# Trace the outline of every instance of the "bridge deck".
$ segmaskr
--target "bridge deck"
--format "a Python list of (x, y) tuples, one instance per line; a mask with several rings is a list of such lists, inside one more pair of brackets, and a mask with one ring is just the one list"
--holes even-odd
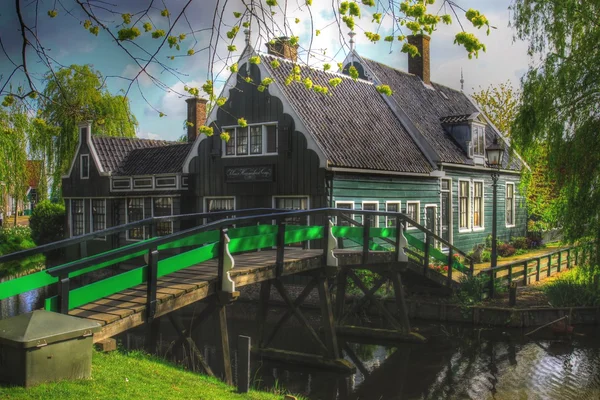
[[(145, 323), (146, 295), (146, 285), (143, 284), (71, 310), (68, 314), (96, 321), (103, 325), (102, 330), (94, 336), (94, 342), (108, 338)], [(211, 260), (170, 274), (159, 279), (157, 287), (157, 308), (156, 317), (167, 314), (180, 308), (210, 296), (214, 293), (217, 279), (217, 260)], [(276, 251), (271, 250), (235, 255), (235, 266), (230, 275), (238, 288), (243, 286), (275, 278), (276, 274)], [(307, 250), (291, 248), (285, 250), (283, 275), (289, 275), (321, 268), (323, 250)]]

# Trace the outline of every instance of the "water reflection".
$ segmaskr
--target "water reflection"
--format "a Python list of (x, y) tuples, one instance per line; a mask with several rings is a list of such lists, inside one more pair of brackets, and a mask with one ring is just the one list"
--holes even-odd
[[(430, 341), (424, 345), (387, 345), (346, 343), (345, 357), (357, 364), (357, 372), (350, 376), (342, 376), (318, 370), (301, 368), (261, 361), (253, 356), (252, 375), (254, 387), (265, 389), (278, 388), (314, 399), (499, 399), (600, 399), (600, 356), (597, 330), (577, 330), (582, 333), (569, 342), (564, 342), (550, 336), (537, 341), (526, 340), (522, 331), (485, 330), (463, 327), (428, 324), (420, 327), (422, 332)], [(168, 321), (163, 321), (160, 329), (158, 353), (174, 361), (183, 363), (193, 370), (200, 371), (193, 353), (178, 337)], [(256, 339), (255, 307), (247, 304), (235, 304), (229, 307), (229, 338), (246, 335)], [(200, 350), (215, 372), (219, 374), (216, 330), (213, 320), (209, 319), (191, 334)], [(318, 349), (300, 326), (288, 325), (282, 329), (281, 335), (273, 343), (273, 347), (317, 353)], [(121, 336), (120, 340), (130, 348), (141, 348), (144, 343), (144, 329), (138, 329)], [(180, 311), (185, 325), (191, 326), (192, 318), (200, 312), (192, 306)], [(237, 351), (233, 347), (231, 351), (234, 376), (237, 368)], [(306, 315), (317, 324), (321, 315)]]
[(45, 299), (49, 295), (46, 287), (40, 289), (31, 291), (2, 300), (0, 300), (0, 319), (4, 319), (33, 311), (34, 309), (38, 309), (42, 307)]

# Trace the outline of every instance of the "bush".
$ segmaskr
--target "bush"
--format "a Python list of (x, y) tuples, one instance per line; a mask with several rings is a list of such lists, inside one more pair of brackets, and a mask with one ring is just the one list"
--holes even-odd
[(482, 252), (481, 257), (481, 262), (490, 262), (491, 260), (491, 252), (486, 250)]
[(514, 248), (518, 250), (529, 249), (529, 243), (527, 238), (525, 237), (515, 237), (517, 238), (513, 238), (512, 243), (511, 243)]
[[(8, 227), (0, 230), (0, 255), (4, 255), (19, 251), (37, 247), (31, 237), (31, 230), (27, 227), (17, 226), (15, 227)], [(4, 263), (0, 263), (0, 278), (32, 270), (40, 269), (44, 266), (45, 260), (44, 256), (40, 254), (23, 259), (11, 261)]]
[(489, 287), (489, 276), (485, 275), (470, 276), (464, 275), (459, 280), (460, 285), (455, 294), (459, 302), (463, 305), (471, 305), (479, 303), (483, 300), (484, 291)]
[(594, 286), (594, 276), (600, 276), (600, 268), (597, 266), (579, 266), (562, 274), (555, 280), (549, 283), (543, 287), (543, 291), (548, 297), (552, 306), (557, 307), (578, 307), (600, 306), (600, 290)]
[(507, 243), (503, 243), (499, 245), (498, 244), (497, 252), (498, 250), (498, 255), (502, 257), (509, 257), (515, 254), (516, 250), (513, 246)]
[(64, 205), (50, 202), (51, 201), (45, 200), (36, 205), (30, 219), (30, 226), (33, 240), (39, 245), (53, 242), (64, 239), (65, 209)]

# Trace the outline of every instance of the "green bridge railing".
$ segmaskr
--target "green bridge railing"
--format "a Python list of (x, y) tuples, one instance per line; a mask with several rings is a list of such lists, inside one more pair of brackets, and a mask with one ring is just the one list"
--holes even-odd
[[(466, 255), (424, 227), (400, 213), (352, 210), (353, 214), (363, 215), (363, 225), (347, 218), (347, 210), (326, 208), (303, 211), (293, 211), (256, 209), (215, 213), (191, 214), (185, 216), (157, 217), (34, 248), (0, 257), (0, 263), (24, 258), (33, 255), (77, 244), (84, 244), (95, 237), (121, 233), (136, 226), (153, 226), (166, 220), (174, 220), (186, 217), (198, 220), (205, 218), (222, 219), (161, 237), (154, 237), (98, 254), (89, 256), (32, 274), (0, 283), (0, 300), (47, 286), (56, 285), (58, 294), (45, 300), (45, 309), (62, 313), (130, 288), (145, 284), (147, 289), (147, 300), (146, 317), (151, 321), (156, 311), (156, 286), (158, 278), (209, 260), (217, 259), (217, 290), (234, 291), (229, 275), (232, 265), (228, 255), (274, 248), (277, 252), (277, 277), (282, 275), (285, 248), (293, 244), (322, 241), (324, 263), (332, 248), (330, 238), (335, 238), (337, 243), (347, 239), (361, 247), (364, 266), (368, 261), (368, 253), (374, 251), (391, 252), (395, 254), (395, 261), (407, 260), (408, 254), (421, 263), (425, 271), (432, 268), (430, 262), (445, 263), (448, 267), (446, 277), (448, 284), (452, 281), (452, 269), (468, 274), (473, 272), (455, 259), (452, 251), (457, 251), (467, 260)], [(71, 288), (71, 279), (106, 267), (144, 257), (144, 264), (131, 270), (76, 288)], [(409, 223), (424, 234), (424, 242), (398, 228), (375, 228), (370, 226), (370, 219), (379, 215), (395, 217), (400, 227)], [(289, 218), (308, 217), (323, 223), (316, 225), (297, 225), (285, 224)], [(449, 251), (447, 256), (433, 245), (432, 239), (447, 246)], [(330, 221), (334, 218), (340, 223), (350, 221), (353, 226), (332, 226)], [(180, 252), (173, 255), (173, 249)]]

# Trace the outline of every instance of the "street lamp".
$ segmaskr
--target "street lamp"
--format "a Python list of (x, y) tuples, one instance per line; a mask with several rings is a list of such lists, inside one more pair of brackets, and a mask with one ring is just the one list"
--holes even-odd
[(490, 169), (491, 167), (491, 172), (493, 191), (493, 207), (492, 230), (492, 239), (491, 262), (491, 268), (497, 267), (497, 191), (497, 183), (499, 176), (499, 171), (502, 166), (502, 164), (504, 153), (504, 147), (499, 144), (497, 138), (494, 138), (494, 142), (489, 146), (485, 150), (487, 158), (487, 164)]

